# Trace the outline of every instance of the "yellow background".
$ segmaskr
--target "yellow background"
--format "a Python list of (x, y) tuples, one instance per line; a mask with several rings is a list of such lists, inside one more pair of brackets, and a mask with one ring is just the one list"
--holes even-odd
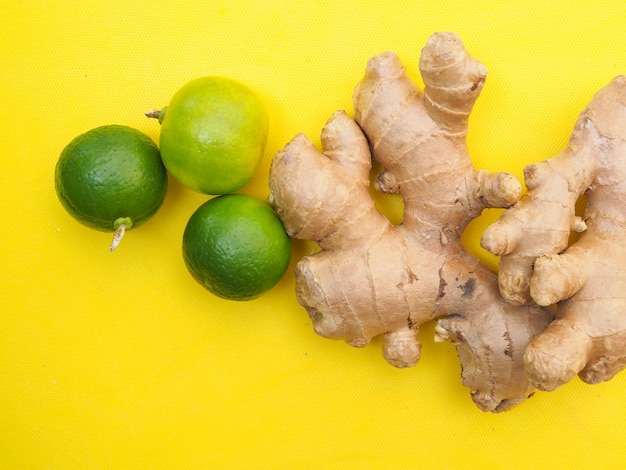
[[(68, 217), (57, 200), (53, 183), (54, 166), (61, 150), (73, 137), (95, 126), (114, 123), (134, 126), (158, 141), (158, 124), (142, 116), (145, 110), (165, 105), (174, 92), (187, 81), (203, 75), (226, 75), (243, 81), (260, 93), (272, 118), (268, 144), (259, 172), (243, 192), (265, 199), (268, 193), (267, 174), (272, 155), (299, 131), (318, 142), (321, 126), (336, 108), (352, 112), (351, 93), (371, 55), (393, 49), (419, 84), (417, 61), (423, 44), (433, 31), (457, 31), (471, 53), (485, 63), (490, 75), (470, 121), (469, 145), (476, 167), (520, 173), (526, 164), (552, 156), (566, 144), (575, 119), (595, 91), (626, 69), (626, 7), (623, 0), (567, 1), (312, 1), (0, 1), (0, 264), (0, 469), (132, 468), (137, 469), (209, 468), (290, 469), (622, 468), (626, 458), (626, 372), (607, 383), (590, 387), (577, 379), (553, 393), (539, 393), (515, 410), (498, 415), (480, 413), (461, 384), (459, 363), (453, 345), (432, 343), (433, 324), (422, 328), (423, 356), (416, 368), (401, 371), (388, 366), (380, 355), (380, 340), (361, 350), (315, 336), (305, 311), (295, 302), (292, 268), (281, 283), (262, 298), (246, 303), (230, 303), (211, 296), (189, 277), (181, 259), (181, 238), (187, 218), (208, 197), (188, 191), (172, 180), (163, 209), (147, 224), (128, 233), (118, 251), (109, 254), (110, 234), (91, 231)], [(469, 247), (491, 265), (496, 262), (477, 246), (482, 229), (498, 215), (493, 210), (471, 225), (465, 237)], [(379, 199), (381, 207), (397, 219), (400, 201)], [(311, 247), (294, 242), (294, 264)]]

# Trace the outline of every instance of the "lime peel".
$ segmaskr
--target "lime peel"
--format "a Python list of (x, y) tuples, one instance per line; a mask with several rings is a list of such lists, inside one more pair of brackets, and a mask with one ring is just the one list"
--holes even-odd
[(166, 170), (161, 160), (158, 147), (150, 137), (138, 130), (127, 126), (117, 125), (105, 125), (90, 130), (73, 139), (62, 151), (55, 169), (55, 190), (62, 205), (73, 218), (84, 225), (97, 230), (115, 232), (109, 251), (115, 250), (127, 230), (139, 226), (152, 217), (161, 206), (165, 198), (168, 180)]
[(243, 301), (255, 299), (276, 285), (283, 276), (288, 268), (291, 257), (291, 241), (277, 215), (264, 201), (242, 194), (227, 194), (211, 199), (199, 207), (189, 219), (183, 235), (183, 258), (189, 272), (196, 281), (210, 292), (226, 300)]
[(227, 194), (237, 191), (247, 184), (255, 173), (263, 156), (267, 140), (269, 117), (264, 104), (255, 92), (242, 83), (226, 77), (208, 76), (198, 78), (183, 85), (174, 95), (166, 107), (160, 110), (154, 109), (144, 114), (151, 118), (158, 118), (161, 125), (159, 143), (162, 161), (171, 176), (185, 187), (198, 192), (211, 195)]

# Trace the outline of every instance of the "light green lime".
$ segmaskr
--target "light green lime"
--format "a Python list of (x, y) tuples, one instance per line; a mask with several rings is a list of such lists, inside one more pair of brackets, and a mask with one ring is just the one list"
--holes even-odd
[(175, 94), (166, 108), (152, 115), (159, 118), (161, 125), (159, 144), (163, 161), (169, 173), (183, 185), (198, 192), (215, 195), (233, 192), (244, 186), (254, 174), (263, 155), (268, 134), (268, 115), (263, 104), (256, 94), (240, 82), (228, 78), (211, 76), (196, 79), (186, 84)]
[(216, 295), (225, 299), (243, 301), (256, 298), (277, 284), (287, 270), (291, 255), (291, 242), (282, 225), (280, 220), (269, 205), (252, 197), (239, 194), (230, 194), (216, 197), (206, 202), (196, 210), (187, 223), (183, 237), (183, 258), (190, 273), (201, 285)]

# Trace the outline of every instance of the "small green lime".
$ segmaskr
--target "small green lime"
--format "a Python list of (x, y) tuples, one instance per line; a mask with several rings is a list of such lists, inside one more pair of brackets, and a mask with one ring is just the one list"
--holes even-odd
[(249, 181), (257, 169), (265, 148), (268, 130), (268, 115), (263, 104), (256, 94), (243, 84), (225, 77), (202, 77), (187, 83), (173, 97), (169, 105), (160, 112), (148, 115), (158, 117), (161, 124), (159, 144), (163, 161), (169, 173), (183, 185), (195, 191), (207, 194), (225, 194), (238, 190)]
[[(69, 214), (79, 222), (93, 229), (104, 231), (116, 231), (116, 236), (121, 239), (124, 231), (142, 224), (158, 211), (165, 198), (167, 186), (167, 174), (156, 145), (148, 136), (137, 130), (126, 126), (116, 125), (107, 125), (90, 130), (72, 140), (62, 151), (55, 169), (55, 188), (60, 201)], [(119, 239), (112, 245), (111, 250), (119, 243)]]
[(282, 225), (281, 221), (269, 205), (250, 196), (238, 194), (230, 194), (216, 197), (206, 202), (196, 210), (187, 223), (183, 237), (183, 258), (190, 273), (201, 285), (216, 295), (225, 299), (242, 301), (254, 299), (277, 284), (287, 270), (291, 255), (291, 242)]

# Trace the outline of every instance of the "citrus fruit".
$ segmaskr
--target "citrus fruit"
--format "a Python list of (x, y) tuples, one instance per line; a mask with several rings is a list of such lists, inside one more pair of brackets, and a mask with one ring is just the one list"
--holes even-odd
[(183, 86), (172, 98), (168, 106), (159, 112), (146, 113), (152, 117), (158, 117), (161, 124), (159, 145), (163, 161), (169, 173), (183, 185), (195, 191), (212, 195), (230, 193), (243, 187), (253, 176), (263, 155), (268, 133), (268, 115), (263, 104), (256, 94), (240, 82), (228, 78), (211, 76), (196, 79)]
[(200, 284), (214, 294), (225, 299), (242, 301), (254, 299), (277, 284), (284, 274), (289, 264), (291, 253), (291, 242), (282, 225), (281, 221), (269, 205), (253, 197), (241, 194), (228, 194), (213, 198), (203, 204), (193, 213), (186, 226), (183, 237), (183, 258), (190, 273)]
[(114, 239), (111, 250), (115, 249), (125, 231), (142, 224), (158, 211), (164, 200), (167, 187), (167, 174), (161, 160), (159, 151), (156, 145), (149, 137), (138, 130), (123, 125), (105, 125), (88, 131), (72, 140), (61, 152), (55, 171), (55, 188), (60, 201), (69, 214), (79, 222), (96, 230), (115, 232)]

